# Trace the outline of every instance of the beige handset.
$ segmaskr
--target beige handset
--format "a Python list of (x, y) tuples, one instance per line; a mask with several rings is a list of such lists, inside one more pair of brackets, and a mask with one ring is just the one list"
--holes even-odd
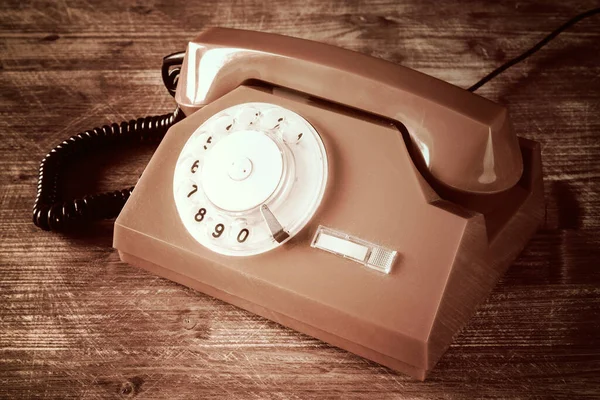
[(505, 107), (434, 78), (382, 60), (326, 45), (272, 34), (217, 28), (209, 29), (190, 42), (181, 69), (175, 98), (187, 117), (169, 129), (115, 223), (114, 244), (123, 260), (395, 369), (423, 379), (501, 275), (534, 232), (543, 214), (540, 154), (537, 143), (517, 138), (511, 129)]
[(250, 80), (258, 80), (292, 89), (400, 122), (406, 126), (412, 141), (433, 177), (452, 188), (475, 193), (493, 193), (505, 190), (515, 185), (522, 174), (522, 161), (516, 137), (512, 131), (505, 107), (432, 77), (386, 61), (336, 47), (310, 41), (265, 33), (215, 28), (205, 31), (189, 43), (179, 79), (176, 100), (187, 113), (203, 107)]

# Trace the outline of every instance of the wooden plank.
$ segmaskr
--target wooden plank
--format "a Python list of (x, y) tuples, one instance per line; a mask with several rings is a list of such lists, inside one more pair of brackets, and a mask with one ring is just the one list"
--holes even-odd
[[(520, 135), (542, 142), (547, 208), (545, 224), (424, 384), (208, 297), (121, 263), (111, 247), (112, 222), (106, 221), (75, 237), (40, 232), (29, 222), (40, 160), (53, 145), (80, 131), (111, 122), (170, 111), (174, 103), (162, 87), (159, 68), (162, 56), (184, 48), (187, 41), (205, 26), (225, 26), (263, 30), (322, 41), (394, 61), (466, 88), (496, 66), (520, 53), (572, 15), (598, 5), (593, 1), (563, 2), (553, 0), (545, 2), (427, 1), (300, 1), (275, 4), (257, 1), (147, 2), (63, 0), (34, 2), (7, 0), (0, 5), (0, 133), (0, 398), (134, 397), (151, 398), (336, 398), (590, 398), (600, 396), (600, 139), (600, 25), (596, 16), (580, 23), (536, 55), (484, 86), (479, 93), (510, 106), (514, 127)], [(87, 178), (69, 188), (73, 193), (126, 187), (134, 183), (152, 153), (152, 145), (134, 151), (93, 157), (80, 174)]]

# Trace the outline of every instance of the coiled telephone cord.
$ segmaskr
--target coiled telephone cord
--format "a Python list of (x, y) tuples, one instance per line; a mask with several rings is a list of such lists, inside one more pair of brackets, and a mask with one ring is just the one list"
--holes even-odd
[[(66, 164), (71, 158), (132, 141), (146, 142), (151, 141), (160, 142), (170, 127), (186, 117), (178, 106), (173, 112), (163, 115), (153, 116), (107, 125), (82, 132), (60, 143), (45, 156), (40, 165), (36, 199), (33, 208), (33, 223), (43, 230), (54, 231), (66, 231), (83, 223), (104, 219), (116, 218), (133, 191), (134, 185), (126, 189), (90, 195), (70, 200), (63, 200), (59, 193), (62, 181), (61, 176)], [(170, 94), (174, 95), (181, 64), (184, 53), (175, 53), (163, 58), (162, 75), (163, 81)]]

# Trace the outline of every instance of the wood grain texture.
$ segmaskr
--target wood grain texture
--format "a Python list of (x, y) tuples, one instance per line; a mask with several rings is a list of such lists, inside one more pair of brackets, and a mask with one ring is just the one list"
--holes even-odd
[[(8, 0), (0, 3), (0, 113), (0, 397), (5, 398), (288, 398), (600, 398), (600, 17), (589, 18), (565, 33), (532, 58), (510, 70), (482, 88), (479, 94), (509, 105), (517, 133), (542, 143), (547, 208), (545, 224), (424, 383), (417, 381), (193, 291), (121, 263), (111, 246), (112, 222), (104, 222), (75, 238), (38, 231), (30, 221), (39, 161), (51, 147), (74, 133), (110, 122), (169, 111), (174, 103), (162, 86), (159, 70), (162, 56), (185, 47), (186, 42), (205, 26), (224, 26), (262, 30), (318, 40), (391, 60), (466, 88), (496, 66), (523, 51), (574, 14), (598, 6), (597, 1), (547, 1), (490, 3), (484, 0), (455, 1), (352, 1), (322, 2), (318, 0), (274, 2), (229, 0), (225, 1), (24, 1)], [(153, 149), (96, 156), (78, 169), (79, 181), (68, 189), (76, 193), (121, 188), (136, 182)]]

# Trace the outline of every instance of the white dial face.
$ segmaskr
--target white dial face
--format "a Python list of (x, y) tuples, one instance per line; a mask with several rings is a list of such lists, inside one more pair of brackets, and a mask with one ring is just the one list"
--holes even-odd
[(221, 254), (235, 256), (246, 256), (263, 253), (281, 245), (298, 233), (309, 221), (316, 211), (322, 199), (327, 181), (328, 167), (324, 145), (317, 131), (300, 115), (277, 105), (265, 103), (244, 103), (226, 109), (216, 114), (205, 122), (191, 135), (179, 156), (175, 170), (173, 187), (176, 206), (180, 217), (188, 232), (202, 245)]

